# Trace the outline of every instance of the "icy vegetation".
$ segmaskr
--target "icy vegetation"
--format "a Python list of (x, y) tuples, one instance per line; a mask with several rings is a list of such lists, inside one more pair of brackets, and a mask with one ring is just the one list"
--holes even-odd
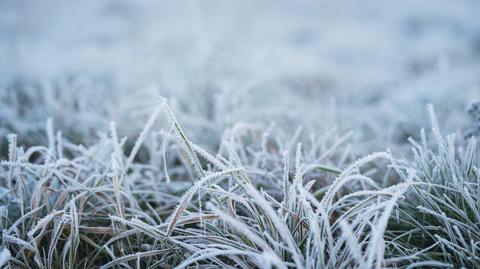
[(391, 2), (377, 0), (357, 1), (138, 1), (106, 0), (60, 1), (0, 0), (0, 267), (13, 268), (467, 268), (480, 268), (480, 164), (476, 139), (480, 133), (480, 1), (410, 0)]

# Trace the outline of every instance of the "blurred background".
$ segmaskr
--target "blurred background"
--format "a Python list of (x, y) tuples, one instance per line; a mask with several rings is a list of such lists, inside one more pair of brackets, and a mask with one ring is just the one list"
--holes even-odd
[(466, 111), (467, 106), (480, 97), (480, 1), (413, 0), (391, 1), (372, 0), (360, 1), (157, 1), (91, 0), (73, 1), (51, 0), (1, 0), (0, 5), (0, 135), (17, 132), (24, 144), (45, 143), (45, 120), (50, 117), (67, 138), (77, 143), (93, 144), (101, 132), (108, 131), (108, 121), (116, 121), (121, 135), (133, 137), (140, 132), (160, 95), (168, 98), (175, 113), (194, 142), (215, 148), (224, 130), (240, 122), (253, 123), (264, 129), (271, 127), (279, 133), (292, 133), (301, 125), (308, 133), (323, 134), (335, 128), (339, 133), (354, 130), (355, 149), (360, 153), (404, 144), (409, 136), (417, 136), (420, 128), (429, 126), (425, 103), (434, 103), (444, 131), (462, 134), (473, 124)]

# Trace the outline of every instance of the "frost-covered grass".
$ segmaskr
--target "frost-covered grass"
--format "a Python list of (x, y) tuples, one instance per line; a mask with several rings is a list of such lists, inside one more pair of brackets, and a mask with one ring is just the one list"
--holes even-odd
[(0, 267), (15, 268), (428, 268), (480, 268), (480, 172), (478, 150), (480, 103), (480, 36), (479, 3), (475, 1), (408, 0), (388, 3), (382, 0), (321, 2), (315, 1), (156, 1), (62, 1), (0, 0)]
[[(410, 160), (404, 160), (400, 161), (402, 167), (416, 171), (416, 177), (407, 195), (407, 199), (399, 203), (399, 217), (392, 221), (392, 238), (394, 242), (399, 242), (402, 247), (401, 251), (407, 253), (416, 250), (426, 250), (421, 255), (426, 258), (442, 261), (456, 268), (476, 268), (480, 266), (480, 250), (479, 245), (480, 237), (480, 171), (478, 167), (477, 143), (474, 138), (460, 146), (456, 145), (455, 136), (442, 137), (432, 107), (430, 107), (430, 113), (432, 118), (435, 147), (429, 147), (425, 134), (422, 129), (422, 143), (413, 142), (413, 155)], [(401, 178), (408, 179), (403, 174)]]
[(462, 266), (472, 268), (478, 265), (479, 219), (479, 177), (475, 141), (471, 139), (465, 149), (456, 152), (454, 138), (441, 136), (432, 108), (433, 135), (438, 148), (432, 150), (423, 131), (420, 145), (412, 140), (414, 154), (404, 159), (398, 159), (389, 151), (370, 154), (357, 160), (352, 159), (346, 141), (349, 135), (339, 136), (332, 134), (323, 137), (314, 137), (303, 143), (297, 132), (288, 142), (282, 142), (268, 133), (262, 133), (247, 125), (239, 125), (225, 133), (218, 151), (213, 153), (190, 141), (163, 98), (158, 104), (130, 151), (125, 150), (125, 139), (120, 139), (114, 123), (95, 145), (88, 148), (71, 143), (55, 130), (51, 121), (47, 122), (47, 145), (25, 148), (18, 145), (16, 134), (9, 135), (8, 159), (1, 162), (2, 206), (2, 262), (12, 267), (58, 268), (127, 267), (143, 268), (204, 266), (226, 268), (328, 268), (441, 267)]

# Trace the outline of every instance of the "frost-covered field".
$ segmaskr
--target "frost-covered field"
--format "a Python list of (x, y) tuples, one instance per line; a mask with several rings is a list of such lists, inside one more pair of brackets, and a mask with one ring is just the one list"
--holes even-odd
[(464, 0), (343, 1), (192, 1), (4, 0), (0, 4), (0, 267), (12, 268), (475, 268), (480, 267), (480, 166), (475, 139), (480, 130), (480, 54), (480, 2)]

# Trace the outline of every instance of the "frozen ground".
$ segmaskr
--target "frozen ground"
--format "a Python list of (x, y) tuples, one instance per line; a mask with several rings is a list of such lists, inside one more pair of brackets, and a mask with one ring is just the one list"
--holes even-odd
[[(315, 132), (327, 130), (335, 126), (345, 129), (356, 129), (361, 141), (379, 137), (389, 142), (399, 140), (398, 132), (415, 132), (425, 123), (424, 104), (430, 102), (435, 104), (449, 131), (465, 127), (464, 110), (470, 101), (478, 95), (480, 56), (480, 4), (475, 1), (399, 1), (387, 4), (383, 1), (295, 1), (240, 1), (232, 4), (222, 1), (81, 1), (21, 1), (7, 0), (1, 2), (0, 57), (2, 95), (11, 95), (7, 88), (23, 88), (34, 87), (28, 95), (37, 95), (44, 102), (30, 105), (25, 114), (34, 111), (30, 117), (20, 116), (15, 102), (11, 107), (3, 106), (2, 121), (20, 121), (14, 131), (19, 132), (42, 127), (45, 119), (50, 116), (69, 129), (92, 130), (105, 130), (109, 120), (115, 120), (122, 133), (135, 134), (143, 125), (143, 120), (155, 104), (155, 96), (162, 95), (172, 100), (175, 108), (185, 113), (185, 124), (217, 134), (236, 122), (256, 122), (287, 121), (289, 129), (301, 125), (309, 126)], [(360, 136), (360, 129), (367, 130), (368, 136)], [(4, 135), (13, 130), (3, 128)], [(376, 140), (374, 144), (385, 146)]]
[[(81, 202), (56, 194), (63, 192), (72, 197), (82, 196), (76, 181), (89, 190), (96, 190), (117, 206), (116, 211), (94, 212), (96, 201), (80, 209), (93, 220), (76, 226), (123, 230), (137, 226), (129, 222), (133, 216), (151, 225), (164, 225), (196, 172), (200, 179), (214, 172), (230, 176), (232, 168), (245, 167), (255, 189), (262, 188), (286, 207), (312, 221), (314, 213), (282, 200), (282, 186), (283, 151), (290, 151), (292, 173), (287, 170), (287, 181), (296, 174), (295, 154), (306, 167), (321, 165), (335, 170), (334, 175), (320, 174), (323, 179), (304, 189), (293, 184), (290, 198), (299, 203), (309, 203), (313, 211), (324, 206), (342, 215), (350, 205), (329, 205), (322, 193), (337, 178), (345, 178), (364, 171), (378, 183), (373, 189), (389, 192), (389, 199), (364, 202), (369, 206), (389, 213), (407, 189), (396, 188), (384, 190), (394, 183), (416, 181), (448, 185), (450, 179), (463, 182), (477, 195), (472, 198), (478, 208), (478, 183), (470, 182), (479, 176), (467, 161), (477, 159), (476, 154), (467, 154), (464, 136), (474, 124), (466, 109), (480, 94), (480, 2), (464, 0), (342, 1), (123, 1), (2, 0), (0, 4), (0, 153), (3, 161), (0, 172), (1, 199), (14, 194), (13, 204), (0, 205), (4, 232), (2, 243), (18, 261), (12, 267), (35, 261), (37, 266), (54, 267), (73, 264), (61, 259), (61, 247), (56, 252), (27, 236), (28, 228), (35, 230), (35, 217), (18, 232), (11, 228), (13, 221), (42, 204), (46, 206), (37, 218), (58, 217), (55, 228), (46, 225), (46, 238), (54, 234), (60, 223), (72, 221)], [(180, 236), (221, 236), (201, 223), (190, 233), (180, 227), (174, 234), (178, 241), (167, 243), (183, 249), (176, 259), (164, 254), (167, 263), (176, 264), (195, 258), (183, 243), (207, 251), (229, 248), (228, 259), (202, 258), (199, 262), (242, 267), (263, 266), (281, 261), (292, 267), (326, 266), (375, 267), (387, 261), (393, 266), (407, 266), (395, 257), (415, 254), (414, 262), (430, 261), (427, 265), (480, 266), (478, 242), (480, 227), (470, 232), (465, 242), (451, 242), (469, 250), (448, 258), (414, 252), (441, 242), (432, 231), (422, 231), (433, 238), (431, 242), (389, 241), (402, 230), (390, 225), (382, 240), (388, 241), (383, 261), (378, 253), (379, 238), (360, 242), (359, 255), (351, 239), (370, 233), (360, 222), (363, 217), (382, 228), (381, 215), (357, 210), (347, 222), (332, 226), (332, 231), (344, 232), (350, 247), (340, 244), (323, 252), (300, 241), (326, 235), (321, 231), (295, 231), (295, 220), (285, 220), (287, 228), (279, 224), (273, 213), (263, 207), (266, 220), (243, 212), (246, 224), (258, 228), (257, 238), (246, 233), (242, 247), (226, 244), (221, 247), (185, 240)], [(188, 212), (183, 220), (205, 210), (222, 219), (223, 194), (212, 194), (211, 183), (192, 201), (186, 201)], [(443, 134), (456, 133), (457, 141), (441, 141), (438, 134), (427, 132), (429, 138), (416, 157), (411, 157), (409, 136), (421, 141), (420, 128), (431, 129), (426, 103), (433, 104)], [(285, 253), (266, 236), (269, 232), (262, 221), (273, 222), (290, 231), (300, 253)], [(113, 254), (99, 253), (94, 262), (97, 266), (134, 253), (158, 251), (153, 243), (147, 248), (129, 242), (128, 248), (111, 243)], [(365, 171), (349, 170), (347, 164), (359, 157), (388, 149), (401, 161), (388, 156), (390, 166), (374, 161)], [(189, 141), (174, 128), (158, 96), (168, 97), (168, 103)], [(190, 149), (194, 142), (213, 154), (197, 168), (192, 154), (205, 155), (200, 148)], [(91, 246), (82, 238), (78, 257), (70, 257), (83, 265)], [(273, 248), (266, 257), (252, 257), (234, 251), (254, 252), (253, 248), (265, 250), (263, 242)], [(41, 193), (49, 175), (52, 168), (51, 198), (42, 198)], [(239, 197), (263, 201), (263, 194), (247, 189)], [(14, 238), (30, 243), (36, 251), (20, 250)], [(39, 194), (32, 200), (19, 198), (19, 190)], [(140, 135), (152, 113), (158, 116), (144, 135)], [(96, 244), (107, 244), (108, 236), (102, 237), (96, 234), (90, 238)], [(480, 220), (474, 209), (468, 208), (462, 217)], [(68, 236), (61, 234), (58, 242), (66, 253), (73, 250), (64, 246)], [(338, 260), (318, 261), (316, 254), (330, 257), (338, 252)], [(305, 191), (312, 191), (322, 204), (304, 198)], [(23, 172), (29, 174), (27, 187), (18, 185)], [(368, 189), (363, 182), (358, 186), (352, 183), (351, 191)], [(426, 144), (440, 144), (439, 151), (428, 151)], [(139, 195), (139, 190), (150, 190), (155, 198)], [(305, 173), (304, 184), (320, 175)], [(436, 211), (431, 199), (420, 206)], [(404, 227), (424, 227), (407, 221), (403, 215)], [(228, 185), (217, 184), (229, 191), (236, 184), (229, 179)], [(469, 233), (457, 227), (448, 233), (462, 234)], [(304, 147), (296, 155), (296, 142), (303, 142)], [(64, 213), (53, 214), (49, 202)], [(266, 201), (277, 211), (279, 206), (266, 197)], [(106, 182), (91, 179), (100, 175), (108, 178)], [(118, 223), (109, 227), (108, 216), (114, 218)], [(404, 206), (410, 209), (419, 206), (414, 201)], [(224, 228), (223, 232), (234, 237), (239, 235)], [(114, 181), (109, 173), (118, 174), (120, 182)], [(119, 200), (117, 187), (123, 191), (125, 197)], [(213, 198), (216, 209), (205, 206)], [(21, 213), (12, 217), (10, 212), (19, 208)], [(284, 243), (291, 248), (292, 241), (283, 237)], [(234, 230), (244, 229), (235, 221)], [(344, 229), (351, 224), (353, 235)], [(446, 151), (456, 160), (444, 157)], [(425, 190), (414, 190), (413, 197)], [(418, 179), (409, 174), (416, 170)], [(433, 195), (443, 197), (441, 190)], [(441, 179), (430, 178), (440, 173)]]

